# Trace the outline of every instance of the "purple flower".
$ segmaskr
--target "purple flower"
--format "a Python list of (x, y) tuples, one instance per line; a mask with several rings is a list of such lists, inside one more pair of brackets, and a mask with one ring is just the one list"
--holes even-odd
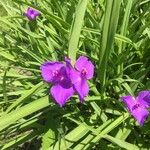
[(30, 7), (26, 10), (28, 11), (24, 13), (25, 16), (30, 20), (32, 21), (37, 19), (35, 18), (40, 15), (40, 12)]
[(131, 114), (138, 122), (141, 126), (143, 125), (145, 121), (148, 116), (149, 113), (147, 109), (150, 105), (150, 91), (141, 91), (135, 99), (134, 97), (129, 95), (121, 97), (121, 98), (125, 104)]
[(84, 101), (84, 97), (88, 95), (89, 90), (89, 86), (88, 85), (87, 80), (92, 78), (94, 73), (94, 68), (93, 64), (89, 61), (87, 57), (82, 56), (76, 61), (75, 66), (75, 68), (73, 68), (70, 62), (71, 61), (69, 58), (65, 58), (65, 60), (66, 64), (65, 64), (62, 62), (54, 61), (50, 62), (46, 62), (40, 66), (42, 76), (45, 81), (53, 84), (52, 89), (51, 87), (50, 92), (55, 101), (61, 106), (63, 106), (75, 92), (79, 95), (80, 101), (82, 102)]
[(67, 73), (66, 67), (63, 63), (59, 62), (44, 62), (46, 63), (42, 64), (40, 69), (41, 69), (42, 76), (45, 81), (53, 84), (52, 89), (51, 87), (50, 92), (55, 101), (61, 106), (63, 106), (67, 101), (74, 93), (74, 90), (70, 79)]
[(82, 102), (84, 101), (84, 97), (86, 97), (87, 96), (89, 91), (89, 87), (87, 81), (87, 80), (92, 78), (94, 73), (94, 66), (90, 60), (88, 60), (88, 58), (84, 56), (80, 56), (77, 60), (75, 64), (75, 69), (72, 67), (71, 66), (70, 61), (66, 60), (66, 63), (69, 69), (69, 72), (70, 78), (72, 82), (73, 86), (75, 90), (79, 96), (80, 101)]

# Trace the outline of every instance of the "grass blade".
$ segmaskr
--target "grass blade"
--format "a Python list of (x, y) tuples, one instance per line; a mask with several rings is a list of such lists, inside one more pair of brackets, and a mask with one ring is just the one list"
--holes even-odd
[[(127, 5), (125, 11), (125, 13), (122, 26), (121, 29), (121, 34), (122, 36), (126, 36), (127, 32), (128, 23), (129, 21), (130, 13), (133, 1), (134, 0), (128, 0)], [(123, 63), (120, 63), (118, 66), (117, 70), (117, 74), (122, 76), (123, 70)], [(125, 44), (124, 45), (122, 41), (121, 40), (119, 44), (118, 55), (121, 54), (124, 48)]]
[(118, 145), (119, 146), (128, 150), (139, 150), (139, 148), (135, 145), (127, 142), (113, 137), (109, 135), (106, 135), (102, 137), (106, 139), (109, 141)]
[(74, 63), (76, 59), (76, 54), (77, 52), (79, 39), (82, 26), (85, 13), (87, 4), (88, 2), (88, 0), (79, 0), (79, 2), (75, 13), (75, 17), (72, 25), (71, 33), (69, 42), (69, 46), (68, 55), (70, 59), (71, 57), (72, 62)]
[(104, 91), (103, 86), (104, 88), (106, 77), (107, 63), (110, 55), (114, 38), (117, 27), (119, 15), (120, 5), (121, 5), (121, 1), (113, 0), (107, 0), (106, 3), (106, 11), (104, 21), (103, 27), (102, 40), (102, 47), (99, 53), (99, 61), (100, 59), (99, 68), (99, 77), (101, 84), (101, 92), (103, 93)]
[(0, 123), (0, 131), (4, 129), (18, 120), (33, 113), (34, 112), (35, 112), (50, 105), (49, 100), (47, 95), (46, 97), (44, 97), (34, 101), (34, 102), (28, 104), (10, 113), (6, 114), (1, 117), (0, 118), (1, 122)]

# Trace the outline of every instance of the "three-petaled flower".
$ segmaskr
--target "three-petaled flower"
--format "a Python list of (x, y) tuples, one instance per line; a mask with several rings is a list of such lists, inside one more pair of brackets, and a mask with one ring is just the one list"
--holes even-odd
[(148, 116), (149, 112), (148, 112), (147, 108), (150, 107), (150, 91), (141, 91), (135, 99), (134, 97), (129, 95), (121, 97), (121, 98), (125, 104), (127, 108), (131, 114), (138, 122), (141, 126), (143, 125), (145, 121)]
[(92, 78), (94, 73), (94, 66), (91, 61), (89, 61), (87, 57), (83, 56), (81, 56), (76, 62), (74, 67), (71, 65), (70, 60), (69, 58), (65, 58), (65, 63), (56, 61), (46, 62), (45, 63), (41, 65), (41, 73), (43, 78), (46, 82), (54, 84), (50, 90), (50, 92), (55, 101), (61, 106), (63, 106), (75, 92), (76, 93), (79, 95), (79, 98), (82, 103), (84, 101), (84, 97), (88, 95), (89, 90), (89, 86), (88, 85), (87, 80)]
[(24, 14), (28, 19), (32, 21), (35, 20), (37, 19), (35, 18), (41, 14), (39, 11), (38, 11), (30, 7), (29, 6), (27, 10)]
[[(72, 67), (70, 67), (70, 78), (73, 84), (73, 86), (76, 92), (78, 93), (80, 101), (82, 102), (84, 101), (84, 97), (88, 95), (89, 89), (89, 87), (87, 81), (88, 80), (92, 78), (94, 73), (94, 66), (91, 61), (89, 61), (87, 57), (81, 56), (80, 56), (76, 62), (75, 65), (75, 69)], [(67, 63), (70, 63), (68, 60)]]

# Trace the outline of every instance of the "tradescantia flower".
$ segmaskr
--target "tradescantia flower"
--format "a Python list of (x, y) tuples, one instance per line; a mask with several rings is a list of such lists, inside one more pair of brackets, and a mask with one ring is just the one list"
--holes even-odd
[(70, 62), (67, 60), (66, 62), (69, 69), (69, 65), (70, 67), (70, 78), (73, 84), (73, 86), (75, 90), (79, 96), (80, 101), (82, 102), (84, 101), (84, 97), (86, 97), (87, 96), (89, 91), (89, 87), (87, 81), (88, 80), (92, 78), (94, 73), (94, 66), (90, 60), (88, 60), (88, 58), (84, 56), (80, 56), (77, 60), (73, 69), (73, 66), (72, 68)]
[(147, 108), (150, 107), (150, 91), (141, 91), (135, 99), (134, 97), (129, 95), (121, 97), (121, 98), (125, 104), (127, 108), (131, 114), (138, 122), (141, 126), (143, 125), (145, 121), (148, 116), (149, 112), (148, 112)]
[(40, 69), (41, 69), (42, 76), (45, 81), (53, 84), (52, 89), (51, 87), (50, 92), (55, 101), (61, 106), (63, 106), (67, 101), (74, 93), (74, 89), (73, 89), (71, 81), (67, 74), (66, 68), (64, 64), (60, 62), (47, 62), (43, 64), (42, 64)]
[(32, 21), (37, 19), (35, 18), (40, 15), (40, 12), (30, 7), (29, 7), (25, 13), (24, 14), (28, 19)]
[(87, 80), (92, 78), (93, 76), (94, 71), (94, 67), (92, 63), (88, 59), (87, 57), (81, 56), (76, 62), (75, 64), (75, 68), (71, 65), (70, 61), (72, 61), (68, 58), (65, 58), (65, 60), (66, 64), (65, 64), (61, 62), (53, 61), (55, 62), (46, 62), (40, 66), (42, 76), (45, 81), (53, 84), (52, 89), (51, 87), (50, 92), (55, 101), (61, 106), (63, 106), (75, 92), (79, 95), (80, 101), (82, 102), (84, 101), (84, 97), (88, 95), (89, 89), (87, 82)]

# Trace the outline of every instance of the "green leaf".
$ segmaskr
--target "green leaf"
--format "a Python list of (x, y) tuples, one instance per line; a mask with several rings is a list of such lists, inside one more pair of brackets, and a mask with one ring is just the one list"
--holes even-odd
[(93, 147), (94, 145), (95, 144), (105, 135), (111, 131), (119, 125), (128, 118), (129, 114), (127, 113), (125, 114), (124, 114), (118, 118), (109, 125), (96, 136), (93, 138), (95, 139), (93, 139), (88, 143), (87, 144), (84, 148), (85, 149)]
[(18, 120), (26, 116), (30, 115), (35, 112), (44, 108), (50, 105), (48, 97), (47, 96), (42, 98), (41, 98), (30, 103), (22, 107), (21, 107), (18, 109), (2, 116), (3, 117), (0, 117), (1, 122), (0, 123), (0, 131), (3, 130), (10, 125), (11, 125), (17, 121)]
[[(133, 1), (134, 0), (128, 0), (127, 5), (125, 11), (125, 13), (122, 26), (121, 29), (121, 35), (126, 36), (127, 32), (128, 25), (130, 14), (131, 9)], [(123, 62), (119, 64), (117, 70), (117, 74), (121, 76), (122, 76), (123, 70)], [(121, 42), (119, 44), (118, 55), (121, 54), (125, 47), (125, 44)]]
[(113, 137), (109, 135), (106, 135), (102, 137), (115, 144), (116, 144), (121, 147), (128, 150), (140, 150), (140, 148), (133, 144), (127, 142)]
[(9, 51), (0, 50), (0, 56), (1, 56), (11, 61), (16, 62), (15, 57), (9, 53)]
[(40, 132), (30, 132), (26, 133), (27, 134), (20, 136), (22, 137), (19, 136), (17, 137), (13, 140), (8, 143), (7, 143), (0, 149), (3, 150), (7, 150), (11, 148), (11, 149), (14, 148), (15, 148), (23, 143), (27, 142), (26, 141), (34, 139), (39, 133)]
[(90, 103), (93, 108), (100, 117), (103, 122), (106, 122), (108, 118), (104, 112), (102, 112), (101, 108), (94, 102), (92, 102)]
[(120, 1), (116, 0), (106, 0), (106, 10), (104, 18), (103, 28), (102, 39), (102, 45), (100, 50), (99, 51), (99, 77), (101, 84), (101, 88), (103, 94), (104, 90), (104, 86), (106, 81), (106, 77), (107, 63), (110, 55), (112, 51), (112, 46), (115, 34), (117, 27), (119, 15), (120, 6), (121, 4), (121, 0)]
[[(87, 136), (74, 147), (75, 150), (79, 150), (84, 149), (85, 146), (91, 141), (92, 141), (92, 139), (96, 136), (92, 134), (94, 133), (89, 133)], [(101, 131), (111, 123), (111, 120), (108, 120), (100, 126), (98, 127), (97, 131), (100, 132)]]
[(44, 127), (44, 135), (42, 136), (42, 140), (41, 149), (44, 150), (48, 149), (56, 140), (56, 139), (58, 132), (57, 130), (60, 123), (58, 118), (57, 120), (54, 115), (50, 112), (50, 114), (49, 112), (46, 118), (47, 118), (47, 121)]
[(69, 47), (68, 51), (68, 55), (69, 57), (72, 61), (74, 63), (76, 59), (76, 56), (78, 48), (79, 39), (81, 31), (81, 30), (84, 20), (83, 21), (85, 13), (87, 4), (88, 2), (88, 0), (79, 0), (78, 5), (76, 9), (75, 16), (72, 26), (70, 33)]
[(61, 139), (59, 143), (59, 141), (55, 144), (54, 148), (53, 146), (49, 148), (51, 149), (56, 150), (60, 149), (59, 148), (63, 150), (63, 149), (67, 149), (68, 148), (72, 145), (74, 144), (74, 142), (78, 141), (80, 139), (88, 132), (87, 128), (83, 125), (82, 124), (80, 125), (70, 132), (65, 136), (65, 142)]
[(31, 88), (32, 89), (28, 90), (18, 99), (11, 105), (7, 108), (6, 113), (10, 112), (10, 111), (20, 104), (22, 102), (33, 95), (36, 91), (37, 92), (38, 89), (42, 87), (43, 87), (43, 82), (41, 82), (39, 83)]

